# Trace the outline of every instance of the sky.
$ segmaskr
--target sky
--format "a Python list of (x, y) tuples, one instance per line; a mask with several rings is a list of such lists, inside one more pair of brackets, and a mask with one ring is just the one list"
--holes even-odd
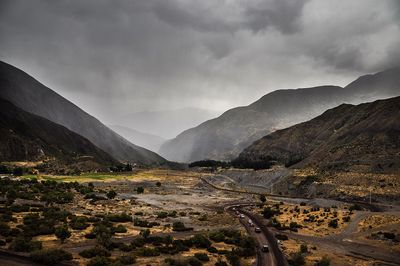
[(249, 104), (267, 93), (277, 89), (306, 87), (327, 84), (344, 86), (361, 75), (380, 71), (400, 64), (400, 0), (394, 0), (235, 0), (107, 0), (87, 0), (81, 1), (55, 0), (0, 0), (0, 59), (22, 69), (49, 87), (106, 123), (113, 124), (118, 117), (137, 112), (171, 110), (189, 107), (212, 110), (218, 113), (233, 107)]

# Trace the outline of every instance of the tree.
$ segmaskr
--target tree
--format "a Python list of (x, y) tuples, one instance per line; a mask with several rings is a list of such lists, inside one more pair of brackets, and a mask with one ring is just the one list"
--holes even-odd
[(137, 193), (140, 194), (144, 193), (144, 188), (142, 187), (138, 187), (137, 189)]
[(260, 201), (263, 203), (265, 203), (267, 199), (266, 199), (265, 195), (260, 195)]
[(111, 199), (115, 198), (117, 194), (114, 190), (111, 190), (106, 194), (107, 198)]
[(71, 237), (71, 233), (66, 225), (62, 225), (64, 226), (57, 227), (55, 231), (55, 236), (61, 240), (61, 244), (62, 242), (63, 244), (66, 239)]
[(161, 187), (161, 182), (157, 181), (159, 182), (156, 182), (156, 186), (159, 187)]

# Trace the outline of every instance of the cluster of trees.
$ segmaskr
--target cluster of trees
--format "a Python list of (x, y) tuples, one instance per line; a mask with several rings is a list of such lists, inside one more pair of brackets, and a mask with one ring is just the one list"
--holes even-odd
[(191, 168), (196, 167), (204, 167), (219, 168), (217, 167), (227, 168), (231, 167), (231, 166), (230, 162), (219, 161), (213, 160), (199, 160), (201, 161), (196, 161), (189, 164), (190, 169)]
[(189, 167), (206, 167), (214, 169), (214, 170), (220, 167), (221, 168), (229, 168), (231, 167), (245, 169), (252, 169), (257, 170), (264, 169), (268, 169), (272, 166), (274, 162), (272, 158), (268, 158), (260, 160), (254, 160), (242, 158), (238, 158), (233, 160), (229, 162), (212, 160), (206, 160), (196, 161), (189, 164)]
[(115, 172), (131, 172), (133, 169), (133, 165), (129, 163), (125, 163), (127, 164), (121, 164), (114, 166), (110, 167), (110, 171)]

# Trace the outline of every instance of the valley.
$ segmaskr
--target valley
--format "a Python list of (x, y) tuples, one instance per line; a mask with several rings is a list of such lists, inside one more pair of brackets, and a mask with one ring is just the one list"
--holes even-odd
[[(333, 197), (324, 198), (281, 195), (276, 190), (280, 182), (293, 175), (294, 171), (280, 167), (273, 169), (256, 171), (235, 169), (220, 169), (213, 173), (206, 168), (195, 168), (190, 170), (136, 169), (132, 172), (85, 174), (74, 176), (61, 176), (44, 174), (15, 177), (1, 176), (1, 234), (4, 238), (1, 249), (0, 262), (12, 261), (14, 265), (26, 265), (19, 263), (22, 258), (13, 257), (15, 253), (30, 261), (29, 254), (39, 262), (38, 255), (34, 248), (39, 242), (43, 250), (61, 249), (71, 254), (73, 260), (67, 260), (61, 265), (97, 265), (95, 260), (101, 259), (108, 263), (124, 264), (125, 260), (141, 265), (154, 265), (191, 262), (206, 265), (236, 261), (242, 265), (252, 265), (258, 261), (268, 260), (274, 263), (256, 265), (278, 265), (275, 256), (283, 256), (285, 264), (303, 260), (307, 266), (322, 260), (328, 260), (334, 265), (396, 265), (400, 247), (399, 243), (400, 209), (398, 203), (377, 202), (354, 202)], [(57, 236), (57, 228), (65, 228), (69, 233), (63, 242)], [(17, 232), (24, 232), (26, 244), (21, 247), (14, 246), (21, 238)], [(268, 243), (270, 250), (265, 258), (260, 246)], [(263, 237), (264, 233), (254, 233), (255, 226), (266, 230), (267, 238)], [(271, 249), (270, 238), (276, 243), (278, 255)], [(10, 187), (16, 188), (16, 194), (10, 199)], [(239, 212), (250, 216), (243, 218), (238, 217)], [(247, 219), (252, 219), (255, 225), (249, 226)], [(33, 222), (40, 230), (30, 229)], [(52, 190), (45, 197), (46, 186)], [(274, 183), (268, 183), (272, 176), (276, 177)], [(261, 186), (252, 185), (255, 179)]]

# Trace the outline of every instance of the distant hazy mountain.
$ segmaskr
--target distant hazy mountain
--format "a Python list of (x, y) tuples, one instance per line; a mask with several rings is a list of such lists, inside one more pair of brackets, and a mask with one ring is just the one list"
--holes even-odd
[(82, 164), (86, 165), (90, 164), (90, 167), (104, 168), (118, 163), (112, 157), (97, 147), (88, 140), (64, 127), (39, 116), (27, 112), (19, 108), (7, 101), (0, 99), (0, 161), (33, 161), (42, 160), (48, 158), (54, 158), (59, 162), (63, 164)]
[(196, 127), (185, 131), (173, 139), (164, 143), (160, 149), (160, 154), (171, 160), (186, 162), (210, 158), (208, 159), (226, 160), (234, 158), (246, 147), (256, 140), (269, 133), (310, 119), (329, 109), (344, 103), (356, 104), (364, 102), (396, 96), (400, 95), (400, 68), (395, 68), (372, 75), (363, 76), (343, 88), (335, 86), (325, 86), (292, 90), (278, 90), (268, 94), (252, 104), (248, 106), (231, 109), (224, 113), (220, 117), (207, 121)]
[(0, 97), (9, 101), (20, 108), (26, 111), (43, 117), (58, 124), (62, 125), (75, 132), (85, 137), (97, 146), (114, 157), (117, 160), (134, 162), (144, 164), (161, 164), (165, 163), (165, 159), (155, 153), (135, 145), (126, 140), (108, 128), (98, 120), (50, 89), (46, 87), (24, 72), (4, 62), (0, 62)]
[(146, 133), (158, 135), (166, 139), (174, 138), (175, 137), (184, 130), (194, 127), (205, 121), (215, 117), (220, 114), (219, 112), (196, 108), (181, 108), (183, 109), (155, 111), (147, 111), (134, 113), (117, 118), (116, 120), (118, 124)]
[(311, 166), (326, 169), (359, 170), (367, 172), (399, 172), (400, 168), (400, 97), (356, 105), (344, 104), (325, 112), (321, 115), (311, 120), (270, 134), (255, 142), (241, 153), (239, 158), (248, 161), (262, 161), (270, 157), (285, 163), (292, 162), (297, 167)]
[(110, 128), (123, 137), (128, 140), (133, 142), (133, 141), (138, 145), (145, 148), (155, 152), (157, 152), (162, 144), (167, 140), (157, 135), (155, 135), (141, 132), (127, 127), (116, 125), (109, 125)]

